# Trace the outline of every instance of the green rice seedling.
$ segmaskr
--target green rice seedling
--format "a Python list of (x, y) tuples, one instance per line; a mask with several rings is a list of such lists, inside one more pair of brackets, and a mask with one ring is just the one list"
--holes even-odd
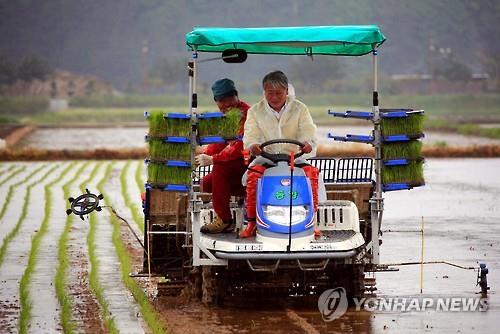
[[(54, 281), (56, 295), (60, 305), (60, 319), (62, 328), (64, 333), (73, 333), (76, 326), (72, 318), (73, 299), (68, 290), (67, 272), (70, 265), (70, 261), (68, 252), (69, 234), (72, 229), (73, 216), (66, 216), (64, 229), (58, 240), (57, 247), (57, 257), (58, 259)], [(65, 183), (63, 186), (64, 199), (70, 197), (70, 186), (75, 183), (78, 178), (90, 164), (90, 160), (79, 166), (72, 179)]]
[[(6, 176), (5, 179), (1, 180), (0, 182), (0, 186), (1, 186), (18, 174), (22, 172), (26, 169), (26, 166), (23, 166), (15, 170), (11, 173)], [(9, 171), (10, 173), (10, 168)]]
[(149, 152), (151, 159), (159, 161), (172, 160), (176, 160), (189, 161), (191, 158), (191, 143), (165, 143), (162, 139), (156, 138), (150, 138), (148, 142), (149, 146)]
[(168, 184), (182, 184), (186, 185), (190, 183), (191, 177), (191, 168), (185, 167), (173, 167), (167, 166), (162, 163), (156, 163), (152, 162), (148, 164), (148, 183), (161, 185)]
[(424, 123), (424, 114), (412, 114), (407, 117), (397, 118), (382, 118), (381, 123), (382, 136), (397, 135), (417, 135), (423, 133)]
[(225, 138), (232, 138), (238, 135), (239, 129), (239, 125), (242, 115), (241, 111), (237, 108), (231, 108), (225, 113), (223, 117), (211, 118), (205, 118), (199, 119), (198, 124), (198, 137), (215, 136), (221, 136)]
[[(113, 225), (112, 240), (118, 258), (120, 262), (121, 277), (124, 284), (132, 294), (139, 307), (142, 316), (152, 333), (157, 334), (166, 333), (159, 318), (159, 315), (150, 304), (147, 296), (143, 290), (129, 274), (129, 273), (133, 271), (132, 262), (121, 235), (120, 223), (115, 216), (111, 216), (110, 219)], [(127, 162), (126, 166), (121, 173), (120, 178), (122, 185), (122, 194), (127, 193), (126, 182), (123, 182), (127, 176), (127, 172), (130, 162)], [(101, 184), (98, 187), (99, 192), (103, 194), (105, 199), (103, 200), (107, 203), (107, 198), (112, 198)], [(136, 211), (136, 207), (131, 207), (128, 203), (127, 205), (132, 211)], [(139, 166), (136, 170), (140, 170)]]
[(403, 142), (385, 143), (382, 147), (382, 155), (384, 160), (405, 158), (410, 159), (416, 159), (421, 156), (422, 146), (422, 142), (416, 140), (412, 140), (408, 142)]
[(399, 183), (420, 184), (424, 183), (423, 166), (424, 161), (414, 161), (404, 166), (384, 166), (382, 169), (382, 179), (384, 184), (395, 183)]
[(201, 118), (198, 120), (198, 124), (197, 128), (199, 137), (214, 136), (219, 136), (221, 132), (220, 132), (223, 127), (223, 117), (217, 117), (213, 118)]
[(28, 332), (32, 316), (31, 312), (32, 306), (29, 288), (32, 278), (32, 276), (38, 261), (38, 253), (41, 246), (42, 239), (48, 231), (51, 217), (52, 199), (52, 193), (51, 188), (64, 177), (73, 168), (76, 163), (74, 162), (71, 164), (67, 165), (60, 175), (49, 183), (44, 186), (45, 199), (44, 214), (39, 230), (37, 231), (32, 239), (32, 245), (29, 253), (28, 262), (20, 282), (19, 287), (21, 299), (21, 313), (19, 319), (19, 332), (24, 333)]
[(167, 124), (167, 136), (171, 136), (190, 137), (191, 133), (191, 120), (189, 119), (173, 118), (166, 118), (165, 120)]
[(164, 114), (163, 110), (157, 109), (155, 109), (148, 112), (149, 134), (150, 136), (157, 137), (162, 137), (167, 136), (167, 123), (165, 119), (164, 118)]
[(140, 162), (138, 162), (135, 174), (135, 178), (136, 184), (140, 193), (144, 191), (144, 185), (146, 181), (144, 178), (145, 171), (144, 168), (144, 164)]
[(132, 161), (130, 160), (126, 162), (126, 163), (120, 175), (120, 181), (122, 192), (122, 196), (124, 199), (125, 203), (130, 210), (132, 214), (133, 219), (139, 228), (140, 230), (144, 230), (144, 225), (142, 212), (140, 209), (140, 204), (139, 199), (132, 200), (129, 194), (127, 180), (128, 174)]
[[(89, 227), (87, 237), (88, 257), (90, 265), (89, 280), (89, 286), (100, 306), (100, 312), (106, 328), (107, 332), (112, 333), (119, 333), (114, 315), (109, 310), (109, 304), (104, 293), (104, 289), (99, 278), (99, 271), (100, 263), (99, 258), (96, 252), (96, 238), (98, 221), (95, 214), (91, 214), (88, 221)], [(104, 183), (109, 179), (113, 163), (108, 163), (105, 169), (104, 175), (98, 183), (96, 188), (101, 189)], [(103, 164), (103, 162), (99, 162), (94, 168), (92, 173), (96, 172)], [(85, 187), (82, 182), (80, 186), (81, 189)], [(91, 181), (95, 176), (95, 174), (91, 174), (92, 178)]]
[[(4, 260), (7, 249), (9, 245), (12, 240), (17, 234), (19, 230), (27, 216), (29, 200), (31, 195), (31, 189), (36, 183), (40, 182), (50, 174), (54, 170), (49, 170), (42, 178), (35, 181), (27, 186), (21, 213), (21, 215), (13, 229), (3, 238), (2, 244), (0, 248), (0, 267)], [(10, 188), (15, 189), (21, 185), (27, 182), (32, 180), (32, 178), (49, 165), (45, 164), (36, 169), (31, 173), (25, 177), (25, 179), (17, 183), (10, 186)], [(2, 216), (4, 216), (7, 205), (9, 205), (12, 191), (8, 194), (2, 210)], [(17, 191), (20, 191), (19, 187)]]
[(240, 110), (236, 108), (232, 108), (225, 113), (225, 117), (223, 118), (223, 122), (221, 131), (221, 135), (225, 138), (229, 138), (238, 136), (242, 114)]

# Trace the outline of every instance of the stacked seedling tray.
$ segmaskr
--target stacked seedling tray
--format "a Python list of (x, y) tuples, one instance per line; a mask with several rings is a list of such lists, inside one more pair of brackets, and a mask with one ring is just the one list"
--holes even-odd
[[(329, 134), (330, 138), (341, 141), (358, 142), (376, 145), (381, 145), (382, 157), (381, 173), (382, 175), (382, 191), (388, 191), (410, 189), (425, 184), (423, 173), (424, 158), (421, 156), (422, 146), (420, 139), (424, 137), (423, 131), (424, 115), (424, 110), (400, 109), (380, 109), (380, 126), (381, 138), (378, 144), (375, 140), (375, 135), (355, 135), (337, 136)], [(370, 120), (374, 120), (374, 113), (361, 111), (347, 111), (343, 113), (329, 111), (329, 113), (337, 117), (365, 119)]]
[(146, 187), (172, 191), (189, 191), (189, 187), (191, 182), (191, 140), (190, 138), (192, 129), (191, 124), (191, 118), (189, 115), (180, 113), (172, 113), (166, 114), (161, 110), (152, 110), (145, 114), (149, 123), (149, 134), (145, 137), (149, 147), (149, 158), (145, 160), (148, 171), (148, 180)]
[(199, 144), (203, 145), (213, 143), (223, 143), (230, 140), (238, 139), (239, 137), (240, 121), (242, 117), (242, 114), (240, 110), (236, 108), (232, 108), (225, 113), (219, 112), (200, 113), (197, 117), (197, 135)]

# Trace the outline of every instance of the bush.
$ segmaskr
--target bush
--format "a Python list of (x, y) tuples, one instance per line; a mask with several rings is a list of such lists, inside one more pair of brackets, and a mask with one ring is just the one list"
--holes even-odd
[(15, 118), (19, 116), (23, 116), (43, 112), (47, 110), (49, 106), (49, 99), (46, 97), (39, 97), (17, 96), (0, 96), (0, 116), (6, 116), (10, 118)]

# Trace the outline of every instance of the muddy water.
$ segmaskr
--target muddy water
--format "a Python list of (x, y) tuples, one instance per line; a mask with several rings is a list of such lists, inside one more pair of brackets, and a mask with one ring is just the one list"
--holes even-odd
[[(169, 326), (171, 333), (327, 333), (336, 332), (359, 333), (384, 333), (388, 332), (415, 333), (427, 332), (440, 333), (471, 333), (496, 332), (500, 322), (500, 299), (497, 292), (500, 285), (500, 206), (499, 202), (500, 192), (500, 159), (430, 159), (426, 163), (427, 186), (409, 191), (394, 192), (385, 194), (384, 231), (381, 259), (381, 263), (395, 263), (421, 260), (421, 235), (418, 231), (424, 220), (424, 259), (428, 261), (445, 260), (465, 266), (477, 266), (477, 262), (486, 262), (490, 270), (489, 281), (491, 288), (488, 299), (488, 310), (484, 312), (404, 311), (366, 310), (358, 311), (351, 307), (344, 316), (330, 322), (323, 321), (314, 299), (307, 304), (302, 301), (291, 303), (282, 300), (266, 301), (234, 301), (226, 307), (209, 309), (196, 302), (184, 302), (180, 299), (159, 298), (156, 302)], [(424, 265), (423, 294), (420, 293), (420, 266), (399, 266), (400, 272), (376, 273), (379, 298), (421, 297), (434, 298), (454, 296), (467, 298), (477, 296), (476, 272), (440, 264)], [(6, 304), (0, 306), (0, 328), (14, 329), (19, 311), (16, 307), (19, 277), (10, 277), (23, 271), (22, 265), (0, 275), (0, 296), (2, 300), (11, 295), (14, 299), (8, 314), (2, 313)], [(25, 190), (15, 193), (6, 216), (11, 218), (0, 221), (0, 236), (4, 237), (12, 227), (11, 220), (17, 220)], [(71, 233), (70, 252), (85, 253), (85, 241), (87, 226), (79, 222)], [(109, 191), (117, 208), (125, 209), (122, 203), (114, 198), (120, 196), (118, 173), (112, 172)], [(75, 285), (79, 286), (78, 278), (74, 276), (76, 268), (86, 271), (89, 267), (73, 263), (69, 281), (73, 294)], [(0, 194), (0, 204), (5, 201), (4, 195), (9, 185), (22, 179), (27, 172), (5, 183)], [(103, 212), (100, 222), (107, 225), (109, 217)], [(63, 224), (64, 216), (54, 216), (55, 223)], [(26, 263), (26, 249), (19, 260)], [(87, 300), (77, 298), (76, 307)], [(134, 166), (129, 172), (128, 178), (133, 179)], [(11, 246), (8, 259), (15, 255)], [(113, 277), (112, 281), (118, 285), (119, 277)], [(103, 249), (103, 253), (113, 253), (110, 249)], [(28, 164), (31, 170), (39, 165)], [(34, 221), (29, 218), (24, 226)], [(22, 230), (19, 235), (30, 235)], [(133, 303), (122, 299), (122, 304)], [(87, 175), (83, 173), (80, 180), (85, 179)], [(117, 170), (124, 165), (120, 161)], [(71, 193), (80, 193), (76, 188)], [(81, 251), (73, 249), (79, 245)], [(86, 327), (78, 323), (80, 329)]]
[[(66, 129), (52, 128), (41, 128), (36, 130), (21, 141), (18, 145), (21, 147), (29, 147), (45, 149), (86, 149), (109, 148), (117, 149), (122, 148), (141, 148), (147, 146), (143, 138), (147, 132), (147, 128), (130, 128), (70, 128)], [(424, 143), (432, 145), (438, 143), (450, 146), (460, 146), (494, 144), (500, 144), (500, 140), (489, 139), (471, 136), (465, 136), (457, 134), (439, 133), (429, 132), (423, 140)], [(337, 135), (353, 134), (370, 135), (372, 128), (365, 126), (341, 126), (332, 128), (322, 126), (318, 128), (318, 136), (322, 144), (335, 145), (365, 145), (363, 144), (350, 144), (335, 142), (331, 139), (326, 138), (328, 133), (333, 133)]]
[[(250, 333), (418, 333), (426, 332), (439, 333), (473, 333), (496, 332), (500, 322), (500, 299), (498, 292), (500, 281), (500, 203), (498, 199), (500, 195), (500, 159), (471, 159), (451, 160), (429, 160), (426, 164), (427, 186), (409, 191), (385, 193), (384, 231), (381, 258), (381, 263), (395, 263), (421, 261), (421, 233), (417, 232), (424, 220), (424, 261), (446, 261), (465, 266), (477, 266), (479, 261), (487, 263), (490, 272), (488, 278), (491, 289), (487, 300), (488, 308), (486, 312), (438, 311), (431, 308), (424, 311), (409, 311), (365, 310), (357, 311), (353, 306), (340, 318), (327, 323), (323, 320), (314, 301), (301, 307), (280, 301), (259, 303), (247, 301), (233, 303), (227, 307), (208, 309), (197, 303), (184, 303), (165, 298), (161, 301), (163, 313), (168, 322), (172, 333), (229, 333), (233, 332)], [(378, 290), (377, 296), (381, 298), (425, 298), (478, 297), (479, 289), (476, 285), (476, 272), (441, 264), (430, 264), (423, 267), (423, 285), (420, 284), (420, 266), (397, 266), (400, 271), (375, 274)]]

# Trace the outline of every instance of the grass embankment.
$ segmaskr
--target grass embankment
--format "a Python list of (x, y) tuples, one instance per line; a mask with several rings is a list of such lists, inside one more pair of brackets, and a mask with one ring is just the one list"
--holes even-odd
[[(89, 215), (89, 227), (87, 237), (87, 243), (90, 266), (89, 279), (89, 285), (100, 306), (100, 313), (105, 325), (107, 331), (111, 333), (117, 333), (119, 332), (113, 316), (110, 312), (108, 303), (105, 298), (103, 288), (99, 281), (99, 270), (100, 262), (95, 251), (96, 247), (95, 241), (98, 221), (95, 213)], [(103, 162), (99, 162), (95, 166), (86, 182), (82, 182), (80, 186), (81, 191), (84, 192), (86, 187), (95, 177), (99, 169), (103, 166)], [(107, 180), (105, 175), (98, 183), (97, 188)], [(108, 163), (108, 168), (110, 167), (112, 163)]]
[[(132, 270), (131, 260), (127, 250), (123, 242), (121, 235), (120, 222), (113, 214), (110, 219), (113, 226), (112, 240), (120, 263), (122, 281), (132, 294), (140, 309), (141, 314), (143, 318), (152, 332), (153, 333), (164, 333), (166, 332), (157, 315), (150, 303), (146, 295), (142, 289), (129, 274)], [(104, 186), (104, 181), (109, 179), (113, 165), (108, 165), (105, 174), (105, 176), (99, 184), (97, 188), (104, 196), (105, 200), (108, 205), (110, 204), (106, 199), (110, 198), (106, 192)], [(124, 180), (127, 174), (128, 168), (127, 166), (121, 171), (120, 180)], [(124, 198), (127, 198), (127, 188), (123, 187), (126, 182), (121, 182), (122, 187), (121, 191)], [(133, 213), (135, 211), (135, 207), (131, 207), (127, 202), (127, 205)], [(126, 164), (129, 165), (130, 161)]]
[[(68, 291), (67, 276), (67, 272), (70, 262), (68, 252), (68, 248), (69, 234), (72, 228), (72, 223), (74, 216), (68, 216), (66, 218), (64, 229), (58, 241), (57, 247), (58, 247), (57, 256), (58, 260), (54, 282), (56, 293), (60, 306), (60, 320), (64, 333), (73, 333), (75, 329), (75, 325), (72, 319), (73, 300)], [(84, 170), (89, 166), (90, 162), (86, 162), (79, 167), (75, 173), (73, 178), (63, 185), (64, 201), (71, 196), (70, 192), (70, 188), (79, 177)]]
[[(3, 262), (5, 254), (8, 244), (12, 238), (14, 238), (18, 231), (27, 213), (27, 205), (25, 201), (21, 215), (15, 227), (6, 235), (0, 248), (0, 267)], [(13, 195), (14, 189), (28, 182), (30, 179), (47, 166), (48, 165), (42, 165), (33, 171), (22, 180), (10, 186), (5, 200), (4, 204), (0, 213), (0, 219), (2, 219), (5, 214), (9, 204)], [(28, 195), (29, 191), (29, 187), (28, 186), (24, 199), (28, 198), (29, 199)]]
[(34, 270), (37, 262), (37, 256), (42, 239), (47, 232), (51, 216), (52, 202), (52, 193), (51, 188), (58, 182), (65, 177), (68, 172), (73, 168), (76, 163), (75, 161), (67, 166), (57, 178), (44, 186), (45, 203), (44, 210), (44, 216), (42, 221), (40, 227), (32, 239), (31, 249), (29, 254), (27, 266), (26, 266), (20, 282), (21, 310), (19, 321), (19, 327), (20, 333), (26, 333), (29, 328), (32, 316), (31, 312), (32, 306), (29, 290), (29, 288)]

